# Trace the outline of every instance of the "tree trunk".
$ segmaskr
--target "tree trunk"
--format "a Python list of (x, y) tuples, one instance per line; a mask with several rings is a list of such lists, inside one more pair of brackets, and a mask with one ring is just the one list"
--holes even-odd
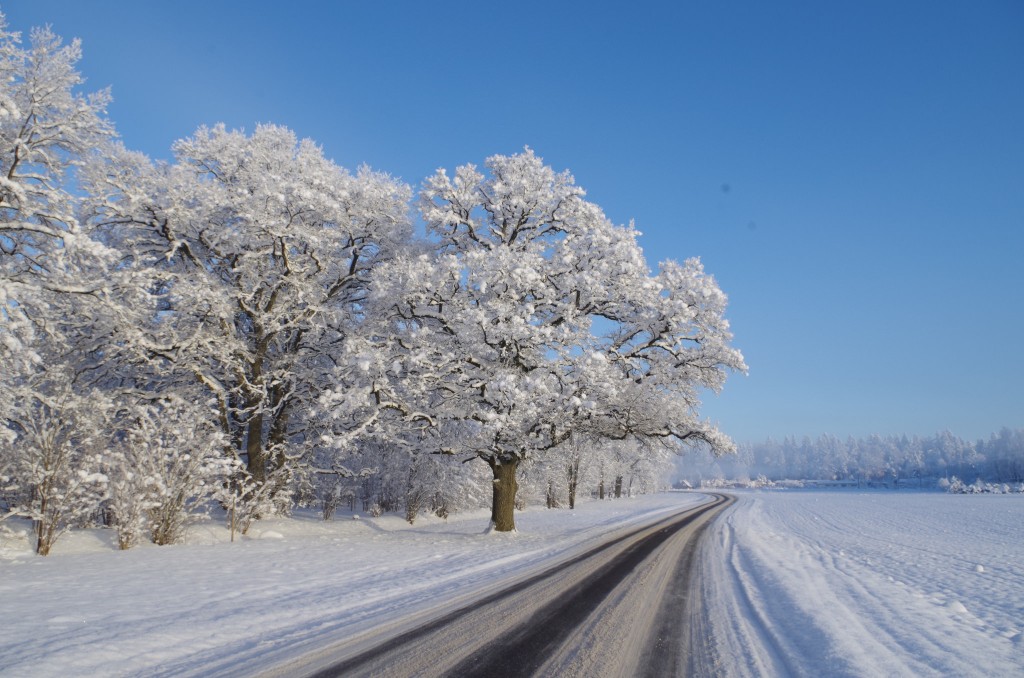
[(555, 483), (553, 479), (549, 479), (547, 488), (546, 499), (547, 508), (559, 508), (559, 504), (555, 487)]
[(579, 476), (579, 460), (578, 458), (571, 461), (567, 471), (568, 485), (568, 490), (569, 506), (570, 510), (574, 510)]
[(493, 472), (493, 486), (491, 523), (495, 531), (504, 532), (515, 531), (514, 515), (515, 499), (517, 488), (516, 474), (519, 460), (514, 458), (504, 460), (492, 459), (487, 460)]
[(294, 401), (290, 399), (281, 404), (280, 400), (281, 396), (279, 387), (275, 387), (273, 397), (273, 403), (276, 410), (270, 422), (267, 453), (272, 450), (276, 453), (273, 462), (273, 471), (277, 472), (275, 485), (271, 490), (271, 497), (276, 497), (289, 483), (291, 479), (291, 470), (283, 474), (279, 472), (290, 464), (287, 455), (287, 442), (289, 421), (291, 405)]
[(249, 366), (248, 382), (253, 385), (246, 390), (250, 391), (246, 396), (246, 409), (252, 414), (247, 424), (246, 445), (247, 469), (254, 481), (261, 487), (266, 481), (266, 473), (267, 451), (264, 446), (264, 418), (265, 396), (258, 388), (263, 382), (263, 364), (266, 352), (266, 340), (255, 318), (256, 328), (256, 354)]
[(247, 456), (247, 469), (253, 480), (261, 486), (266, 480), (266, 452), (263, 446), (263, 413), (257, 413), (249, 420), (247, 428), (246, 450)]
[(407, 479), (405, 497), (405, 516), (408, 523), (413, 525), (423, 503), (423, 493), (422, 489), (416, 487), (415, 468), (415, 461), (410, 468)]
[(614, 496), (616, 499), (621, 498), (622, 490), (622, 485), (623, 479), (621, 475), (615, 477), (614, 492)]
[(279, 467), (285, 463), (284, 446), (287, 440), (291, 405), (293, 401), (290, 399), (282, 404), (278, 393), (279, 387), (274, 388), (275, 393), (272, 399), (272, 406), (276, 409), (271, 423), (269, 435), (269, 446), (279, 450), (278, 457), (278, 461)]
[(46, 492), (36, 487), (32, 490), (33, 494), (37, 494), (40, 508), (39, 511), (40, 518), (33, 520), (33, 527), (36, 538), (36, 546), (35, 550), (38, 555), (44, 556), (49, 555), (50, 545), (47, 539), (48, 498)]

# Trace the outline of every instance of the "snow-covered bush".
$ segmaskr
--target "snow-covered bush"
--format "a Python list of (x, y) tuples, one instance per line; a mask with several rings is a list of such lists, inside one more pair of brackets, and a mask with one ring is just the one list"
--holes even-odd
[(999, 494), (1024, 493), (1024, 483), (1015, 486), (1005, 483), (985, 483), (981, 479), (977, 479), (974, 483), (970, 484), (965, 483), (955, 476), (950, 479), (941, 478), (937, 484), (940, 488), (951, 494)]
[(245, 536), (254, 521), (268, 516), (288, 513), (287, 495), (283, 495), (277, 490), (289, 480), (286, 468), (279, 467), (266, 475), (261, 483), (241, 467), (234, 474), (221, 496), (221, 500), (227, 509), (227, 520), (233, 536), (236, 531)]
[(321, 493), (321, 505), (322, 517), (324, 521), (330, 521), (333, 517), (337, 508), (343, 505), (347, 505), (350, 511), (354, 511), (357, 497), (356, 488), (351, 482), (347, 483), (340, 479), (335, 479), (334, 482), (322, 484)]
[(130, 449), (116, 449), (110, 451), (104, 461), (109, 481), (109, 497), (107, 505), (117, 534), (118, 546), (121, 550), (128, 550), (137, 544), (146, 524), (146, 511), (156, 504), (151, 496), (149, 478), (134, 467), (135, 456)]
[(101, 472), (102, 452), (105, 446), (105, 423), (110, 407), (110, 400), (99, 391), (77, 394), (73, 380), (59, 365), (48, 372), (42, 373), (11, 389), (2, 415), (7, 433), (0, 437), (0, 465), (6, 467), (8, 513), (29, 518), (33, 521), (36, 553), (47, 556), (57, 539), (74, 525), (91, 517), (106, 497), (108, 478)]
[(132, 408), (122, 446), (110, 454), (111, 497), (110, 504), (118, 532), (119, 546), (123, 549), (134, 545), (141, 531), (146, 530), (154, 544), (163, 545), (180, 542), (188, 523), (202, 515), (208, 501), (218, 495), (237, 463), (224, 456), (224, 434), (216, 429), (211, 412), (176, 396), (155, 404)]

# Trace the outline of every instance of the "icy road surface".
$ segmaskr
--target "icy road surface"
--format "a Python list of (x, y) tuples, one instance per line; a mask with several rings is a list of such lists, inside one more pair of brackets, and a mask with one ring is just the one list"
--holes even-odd
[(704, 612), (694, 633), (704, 639), (694, 667), (702, 675), (749, 676), (1024, 676), (1024, 495), (956, 495), (904, 492), (780, 491), (739, 493), (739, 501), (705, 532), (699, 563)]

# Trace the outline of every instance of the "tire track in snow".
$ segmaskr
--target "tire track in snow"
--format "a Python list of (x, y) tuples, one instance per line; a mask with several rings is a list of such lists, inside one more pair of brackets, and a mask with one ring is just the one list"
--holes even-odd
[[(593, 675), (597, 666), (603, 675), (636, 675), (642, 656), (647, 666), (686, 666), (685, 641), (671, 642), (673, 624), (676, 637), (683, 638), (684, 609), (675, 609), (679, 597), (662, 598), (673, 578), (689, 570), (677, 562), (707, 522), (733, 499), (717, 494), (711, 502), (679, 513), (609, 541), (559, 565), (431, 621), (357, 655), (333, 659), (324, 656), (308, 658), (305, 667), (293, 662), (274, 671), (275, 675), (352, 676), (500, 675), (504, 678), (535, 675)], [(650, 639), (652, 633), (669, 641), (660, 643)], [(653, 665), (644, 653), (653, 652)]]
[[(718, 542), (719, 552), (702, 553), (701, 563), (708, 568), (700, 578), (702, 597), (718, 608), (713, 615), (718, 628), (706, 611), (699, 612), (702, 649), (691, 656), (690, 674), (695, 675), (719, 675), (719, 670), (725, 663), (723, 654), (729, 654), (730, 668), (742, 667), (745, 675), (798, 675), (787, 659), (787, 649), (781, 637), (774, 631), (770, 616), (757, 592), (764, 585), (755, 580), (754, 575), (742, 552), (736, 536), (735, 515), (733, 510), (722, 520)], [(723, 629), (719, 623), (728, 619), (728, 627)]]
[(701, 629), (704, 645), (696, 647), (691, 674), (741, 676), (776, 675), (818, 676), (905, 675), (966, 676), (1017, 675), (1020, 671), (1020, 611), (1024, 610), (1024, 578), (1019, 570), (1020, 501), (981, 498), (974, 503), (935, 494), (778, 493), (746, 493), (702, 541), (700, 560), (704, 617), (691, 627)]

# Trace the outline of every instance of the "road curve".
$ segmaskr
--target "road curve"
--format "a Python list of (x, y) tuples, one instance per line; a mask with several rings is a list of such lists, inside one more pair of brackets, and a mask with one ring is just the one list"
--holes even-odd
[(603, 543), (571, 559), (410, 630), (371, 648), (361, 648), (348, 656), (316, 657), (277, 668), (276, 675), (335, 676), (499, 676), (506, 678), (525, 676), (664, 676), (692, 674), (690, 622), (699, 622), (699, 612), (690, 596), (691, 571), (698, 537), (706, 525), (735, 499), (715, 493), (707, 502)]

